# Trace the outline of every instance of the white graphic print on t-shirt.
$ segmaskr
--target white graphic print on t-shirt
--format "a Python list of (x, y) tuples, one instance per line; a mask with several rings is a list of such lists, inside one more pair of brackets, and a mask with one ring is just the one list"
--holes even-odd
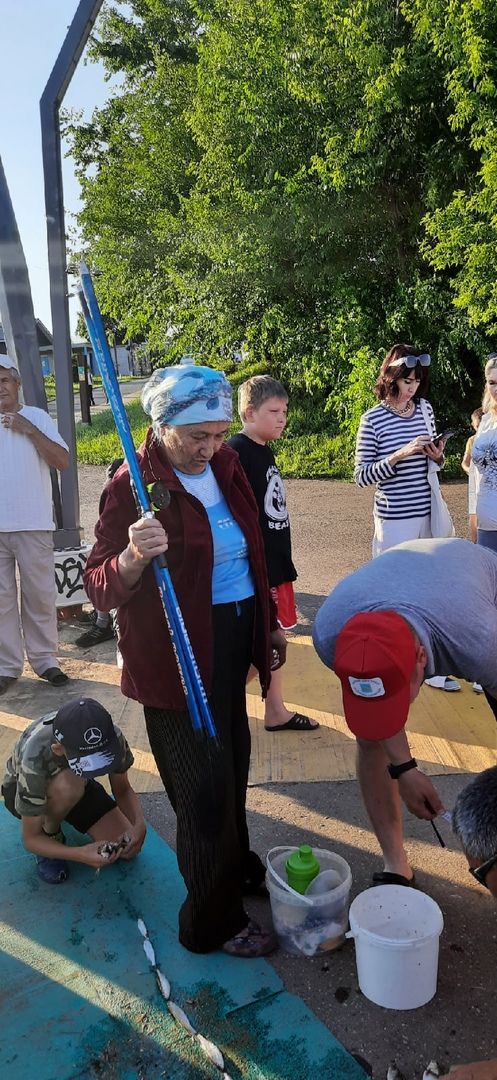
[(289, 527), (289, 523), (285, 492), (283, 481), (277, 466), (272, 466), (267, 470), (266, 477), (268, 482), (264, 500), (264, 508), (268, 521), (268, 527), (272, 529), (284, 529)]

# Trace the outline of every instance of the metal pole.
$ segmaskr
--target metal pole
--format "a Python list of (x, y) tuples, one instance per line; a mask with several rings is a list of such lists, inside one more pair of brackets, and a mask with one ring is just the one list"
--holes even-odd
[(60, 106), (104, 0), (80, 0), (79, 4), (40, 101), (41, 126), (50, 287), (58, 428), (71, 450), (69, 467), (61, 475), (62, 515), (62, 528), (55, 537), (55, 547), (79, 546), (81, 540), (78, 476), (77, 470), (70, 330), (68, 296), (61, 144), (59, 117)]
[[(17, 360), (21, 376), (25, 403), (49, 411), (43, 378), (28, 270), (5, 175), (0, 157), (0, 311), (8, 353)], [(59, 528), (62, 523), (61, 500), (57, 470), (51, 468), (52, 493), (56, 524)]]
[(47, 411), (47, 401), (42, 372), (36, 327), (27, 266), (2, 162), (0, 157), (0, 313), (6, 341), (8, 354), (18, 361), (23, 387), (24, 401)]

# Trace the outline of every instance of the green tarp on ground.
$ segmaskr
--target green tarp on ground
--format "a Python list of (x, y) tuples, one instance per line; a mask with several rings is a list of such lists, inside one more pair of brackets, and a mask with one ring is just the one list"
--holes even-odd
[(46, 885), (37, 878), (34, 860), (21, 846), (19, 823), (0, 805), (0, 823), (3, 841), (0, 868), (1, 948), (0, 967), (0, 1074), (3, 1080), (72, 1080), (97, 1077), (112, 1080), (219, 1078), (222, 1074), (205, 1058), (199, 1043), (172, 1019), (160, 994), (137, 927), (137, 917), (143, 918), (155, 948), (157, 963), (170, 981), (172, 999), (185, 1010), (195, 1028), (218, 1045), (224, 1055), (226, 1071), (233, 1080), (365, 1080), (365, 1072), (298, 998), (287, 993), (271, 965), (262, 960), (240, 961), (218, 952), (203, 956), (189, 954), (177, 941), (177, 911), (185, 892), (174, 854), (150, 827), (141, 857), (133, 863), (118, 863), (99, 873), (72, 863), (69, 881), (57, 886)]

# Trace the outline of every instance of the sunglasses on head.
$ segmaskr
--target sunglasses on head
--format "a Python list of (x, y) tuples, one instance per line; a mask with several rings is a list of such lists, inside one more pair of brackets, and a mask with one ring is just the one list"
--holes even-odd
[(405, 356), (397, 358), (390, 363), (388, 367), (398, 367), (403, 365), (409, 369), (414, 369), (418, 363), (423, 367), (428, 367), (431, 363), (431, 355), (424, 353), (417, 356), (411, 355), (409, 354)]
[(487, 874), (497, 863), (497, 853), (478, 867), (469, 869), (470, 874), (484, 887), (489, 888), (486, 881)]

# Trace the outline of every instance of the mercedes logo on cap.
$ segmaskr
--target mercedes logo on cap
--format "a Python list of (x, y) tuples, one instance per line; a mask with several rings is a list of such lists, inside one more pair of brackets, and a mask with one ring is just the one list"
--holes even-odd
[(95, 727), (90, 727), (85, 731), (84, 736), (85, 743), (89, 746), (94, 746), (101, 742), (103, 737), (101, 730)]

